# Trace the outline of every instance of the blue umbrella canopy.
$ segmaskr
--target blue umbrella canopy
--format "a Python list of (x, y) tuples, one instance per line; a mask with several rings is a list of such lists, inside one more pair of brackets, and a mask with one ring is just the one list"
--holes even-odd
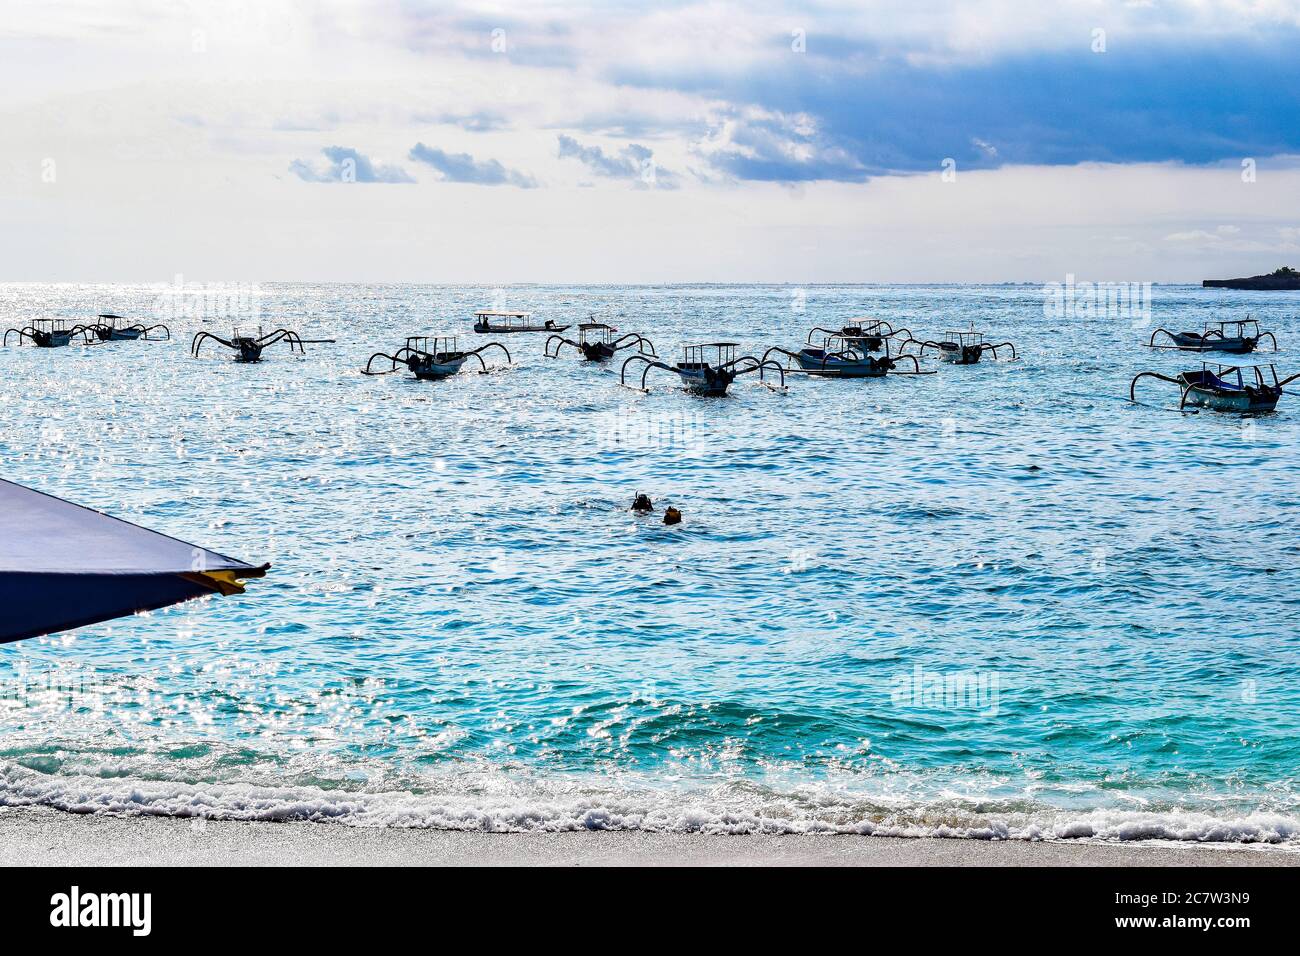
[(254, 566), (49, 495), (0, 479), (0, 644), (79, 627), (212, 594), (230, 595), (244, 592), (239, 579), (261, 577), (271, 565)]

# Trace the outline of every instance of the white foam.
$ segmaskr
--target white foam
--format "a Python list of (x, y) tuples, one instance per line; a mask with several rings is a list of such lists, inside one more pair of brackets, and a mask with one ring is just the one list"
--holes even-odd
[(1005, 840), (1167, 841), (1228, 844), (1270, 844), (1300, 851), (1300, 816), (1265, 812), (1225, 815), (1177, 808), (1157, 811), (1124, 809), (1067, 810), (1048, 807), (993, 807), (949, 801), (928, 805), (867, 805), (824, 800), (799, 802), (788, 794), (774, 800), (747, 786), (721, 796), (646, 790), (586, 790), (570, 785), (484, 787), (481, 776), (456, 791), (416, 793), (397, 791), (341, 791), (312, 786), (264, 786), (234, 782), (197, 783), (117, 777), (51, 775), (0, 762), (0, 807), (41, 806), (82, 813), (163, 816), (220, 820), (333, 822), (352, 826), (424, 828), (496, 832), (628, 830), (714, 834), (841, 834)]

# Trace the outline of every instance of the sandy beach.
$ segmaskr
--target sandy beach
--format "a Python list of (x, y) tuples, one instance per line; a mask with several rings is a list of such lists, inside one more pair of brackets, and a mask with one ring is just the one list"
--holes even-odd
[(546, 833), (492, 833), (437, 830), (373, 829), (314, 823), (202, 822), (171, 818), (94, 816), (44, 809), (12, 809), (0, 811), (0, 866), (210, 866), (485, 865), (572, 866), (631, 865), (1020, 866), (1300, 866), (1300, 852), (1265, 846), (1176, 846), (1168, 844), (1115, 844), (841, 836), (735, 836), (617, 831)]

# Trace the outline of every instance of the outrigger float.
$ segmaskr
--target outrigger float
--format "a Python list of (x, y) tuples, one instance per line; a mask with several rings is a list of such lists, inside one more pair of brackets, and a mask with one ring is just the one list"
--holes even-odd
[(867, 317), (848, 319), (840, 329), (834, 330), (818, 327), (811, 329), (805, 341), (810, 345), (814, 344), (814, 333), (821, 333), (826, 337), (857, 340), (858, 345), (870, 352), (879, 352), (883, 348), (888, 351), (887, 342), (891, 337), (906, 333), (910, 340), (911, 334), (907, 329), (895, 330), (888, 322)]
[[(1248, 317), (1244, 320), (1232, 320), (1215, 323), (1207, 323), (1201, 333), (1191, 331), (1171, 332), (1163, 328), (1156, 329), (1151, 336), (1147, 346), (1154, 348), (1196, 352), (1216, 351), (1237, 354), (1245, 354), (1254, 351), (1264, 336), (1271, 340), (1274, 352), (1278, 351), (1276, 338), (1271, 331), (1260, 331), (1259, 322)], [(1156, 344), (1156, 337), (1162, 334), (1167, 337), (1171, 344)]]
[(90, 327), (84, 324), (70, 325), (64, 319), (34, 319), (28, 325), (21, 328), (10, 328), (5, 331), (2, 344), (8, 347), (10, 334), (17, 336), (17, 342), (20, 346), (25, 339), (40, 348), (65, 347), (73, 343), (85, 345), (95, 344), (99, 341)]
[[(807, 346), (797, 352), (774, 346), (764, 353), (762, 361), (766, 362), (774, 352), (787, 357), (786, 372), (798, 372), (821, 377), (850, 378), (879, 378), (896, 369), (898, 361), (904, 359), (912, 361), (914, 367), (912, 371), (897, 371), (896, 374), (916, 375), (935, 373), (921, 370), (916, 356), (910, 355), (889, 356), (886, 336), (885, 355), (878, 357), (871, 356), (870, 337), (842, 332), (826, 335), (820, 348)], [(791, 360), (798, 364), (797, 369), (788, 365)]]
[(492, 333), (503, 334), (530, 332), (564, 332), (570, 325), (557, 325), (550, 319), (541, 324), (533, 323), (531, 312), (491, 310), (479, 310), (474, 313), (475, 320), (473, 332), (484, 334)]
[(194, 357), (198, 357), (200, 349), (204, 341), (211, 340), (236, 352), (236, 361), (244, 363), (260, 363), (263, 350), (268, 346), (284, 341), (288, 343), (291, 353), (295, 350), (301, 354), (305, 354), (304, 345), (308, 343), (332, 343), (334, 339), (303, 340), (297, 332), (281, 328), (265, 334), (261, 327), (235, 326), (230, 339), (225, 339), (206, 331), (197, 332), (192, 341), (191, 352)]
[(944, 332), (943, 337), (936, 341), (929, 340), (921, 341), (910, 336), (902, 343), (903, 347), (914, 343), (919, 345), (918, 354), (923, 357), (926, 348), (934, 348), (942, 361), (962, 365), (977, 364), (986, 352), (990, 352), (997, 359), (999, 349), (1010, 348), (1012, 359), (1018, 358), (1013, 344), (1008, 341), (996, 344), (985, 342), (983, 333), (972, 328), (964, 331), (955, 330)]
[[(1137, 382), (1143, 378), (1150, 377), (1177, 385), (1182, 389), (1179, 410), (1189, 405), (1208, 408), (1217, 411), (1243, 413), (1271, 412), (1275, 409), (1286, 384), (1300, 377), (1300, 373), (1278, 381), (1275, 365), (1227, 366), (1215, 363), (1202, 363), (1202, 369), (1181, 372), (1175, 377), (1149, 371), (1140, 373), (1131, 381), (1130, 400), (1136, 402), (1135, 390)], [(1253, 382), (1247, 379), (1245, 373), (1253, 373)]]
[[(171, 340), (170, 330), (166, 325), (158, 324), (147, 326), (141, 322), (128, 320), (118, 314), (107, 313), (96, 315), (97, 322), (88, 327), (100, 341)], [(156, 337), (154, 333), (160, 330), (163, 334)]]
[[(731, 384), (738, 376), (759, 371), (760, 382), (770, 388), (785, 390), (785, 371), (778, 362), (751, 356), (736, 356), (737, 343), (719, 342), (683, 346), (682, 357), (674, 366), (639, 354), (630, 356), (623, 364), (620, 375), (621, 384), (628, 387), (626, 380), (627, 369), (631, 363), (641, 361), (644, 365), (639, 391), (646, 392), (647, 373), (653, 368), (663, 369), (678, 375), (687, 391), (703, 396), (718, 397), (725, 396)], [(780, 377), (780, 386), (772, 386), (763, 379), (766, 368), (775, 371)]]
[(577, 342), (557, 334), (549, 337), (546, 342), (544, 352), (547, 358), (558, 358), (561, 347), (567, 345), (580, 352), (586, 361), (604, 362), (610, 359), (621, 349), (637, 346), (638, 353), (658, 358), (653, 345), (648, 339), (636, 332), (629, 332), (615, 339), (617, 328), (602, 322), (579, 323)]
[[(512, 361), (510, 354), (503, 344), (492, 342), (471, 350), (459, 350), (456, 336), (408, 336), (405, 345), (392, 354), (377, 351), (369, 359), (363, 373), (369, 375), (383, 375), (397, 371), (399, 367), (407, 367), (419, 380), (440, 380), (460, 372), (463, 366), (471, 357), (479, 362), (481, 373), (487, 373), (488, 367), (482, 356), (483, 351), (494, 347), (501, 350), (505, 355), (507, 363)], [(386, 360), (391, 364), (389, 369), (373, 370), (372, 365), (376, 359)]]

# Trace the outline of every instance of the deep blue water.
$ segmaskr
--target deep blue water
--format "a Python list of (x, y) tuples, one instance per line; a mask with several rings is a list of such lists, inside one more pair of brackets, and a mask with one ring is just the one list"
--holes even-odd
[[(54, 350), (0, 349), (0, 475), (272, 568), (248, 593), (0, 648), (0, 803), (251, 818), (333, 818), (355, 823), (510, 828), (622, 826), (1300, 842), (1300, 548), (1296, 502), (1300, 400), (1289, 394), (1274, 415), (1179, 414), (1173, 387), (1150, 383), (1130, 405), (1127, 384), (1138, 369), (1178, 370), (1199, 360), (1142, 347), (1155, 324), (1188, 328), (1250, 312), (1279, 335), (1279, 373), (1299, 372), (1300, 296), (1156, 286), (1152, 327), (1118, 317), (1047, 318), (1040, 286), (773, 287), (472, 287), (265, 285), (260, 323), (339, 341), (243, 367), (215, 349), (194, 360), (186, 349), (196, 328), (228, 334), (230, 321), (172, 320), (175, 341)], [(617, 387), (617, 368), (542, 358), (544, 335), (503, 337), (515, 358), (509, 369), (434, 383), (358, 374), (370, 353), (416, 333), (452, 330), (471, 343), (470, 312), (495, 301), (566, 322), (597, 312), (673, 356), (682, 342), (728, 338), (748, 352), (800, 343), (809, 328), (868, 313), (924, 336), (971, 323), (1018, 348), (1020, 358), (873, 381), (792, 380), (783, 395), (741, 379), (727, 399), (694, 398), (653, 372), (648, 396)], [(156, 295), (145, 287), (0, 285), (0, 326), (34, 317), (146, 312)], [(626, 510), (637, 490), (685, 514), (674, 528)]]

